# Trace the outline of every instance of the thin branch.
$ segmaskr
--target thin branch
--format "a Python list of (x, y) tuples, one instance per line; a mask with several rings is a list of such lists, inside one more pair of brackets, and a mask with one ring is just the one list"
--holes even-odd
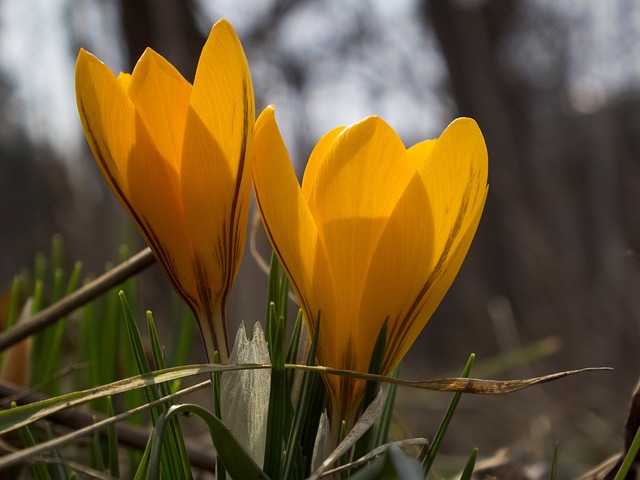
[(112, 288), (145, 269), (156, 261), (150, 249), (146, 248), (137, 254), (76, 291), (39, 312), (26, 321), (20, 322), (8, 331), (0, 333), (0, 352), (42, 329), (54, 323), (99, 296), (106, 291)]

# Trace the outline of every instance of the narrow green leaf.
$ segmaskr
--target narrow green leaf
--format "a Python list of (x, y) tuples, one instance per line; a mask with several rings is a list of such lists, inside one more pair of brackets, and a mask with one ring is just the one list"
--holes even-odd
[[(285, 448), (281, 471), (283, 472), (282, 477), (285, 480), (291, 477), (295, 467), (298, 474), (298, 478), (302, 476), (302, 472), (306, 473), (306, 468), (302, 463), (303, 457), (303, 449), (300, 443), (304, 433), (305, 421), (312, 417), (311, 421), (315, 421), (316, 429), (319, 419), (318, 411), (310, 415), (312, 403), (312, 396), (315, 392), (314, 381), (318, 379), (320, 375), (306, 370), (303, 374), (300, 391), (296, 408), (295, 408), (292, 422)], [(314, 365), (316, 356), (319, 330), (319, 323), (315, 323), (318, 327), (315, 331), (306, 361), (306, 365)], [(311, 455), (307, 451), (307, 458), (311, 460)], [(295, 461), (299, 463), (294, 466)]]
[(144, 451), (135, 474), (133, 480), (144, 480), (147, 476), (149, 466), (150, 456), (152, 446), (153, 442), (153, 437), (150, 435), (148, 440)]
[(625, 456), (622, 464), (620, 468), (616, 474), (613, 480), (622, 480), (626, 479), (629, 472), (640, 450), (640, 427), (636, 433), (630, 446)]
[[(432, 466), (445, 433), (452, 419), (461, 397), (461, 393), (457, 391), (453, 396), (445, 415), (437, 431), (422, 463), (425, 476), (427, 476)], [(462, 378), (468, 378), (475, 358), (475, 354), (471, 354), (462, 374)]]
[(557, 441), (554, 447), (554, 451), (550, 472), (550, 480), (556, 480), (557, 475), (558, 459), (558, 444)]
[[(176, 415), (181, 414), (194, 415), (203, 420), (208, 426), (212, 441), (216, 448), (218, 461), (224, 465), (225, 470), (229, 472), (230, 476), (235, 479), (257, 480), (269, 478), (258, 466), (233, 436), (220, 419), (211, 412), (200, 406), (192, 404), (173, 405), (159, 419), (152, 434), (152, 446), (150, 456), (154, 457), (161, 446), (164, 432), (167, 422)], [(150, 462), (147, 479), (152, 480), (159, 478), (159, 472), (154, 464)]]
[[(30, 464), (30, 469), (33, 475), (36, 480), (50, 480), (51, 478), (49, 473), (45, 465), (39, 462), (35, 462)], [(19, 433), (22, 441), (26, 448), (33, 447), (36, 443), (31, 431), (27, 426), (20, 428)]]
[(100, 471), (105, 471), (105, 465), (103, 453), (103, 444), (102, 439), (97, 429), (93, 434), (91, 438), (91, 443), (92, 465), (95, 470)]
[[(372, 374), (380, 374), (384, 360), (386, 346), (388, 322), (387, 316), (379, 333), (371, 355), (368, 372)], [(374, 427), (372, 426), (357, 442), (354, 449), (354, 458), (360, 458), (375, 447), (374, 443)], [(373, 381), (366, 381), (365, 390), (362, 408), (365, 409), (376, 397), (380, 388), (380, 383)]]
[(272, 342), (270, 350), (272, 367), (271, 374), (271, 384), (267, 425), (267, 433), (265, 450), (264, 471), (270, 478), (280, 478), (283, 447), (284, 431), (289, 432), (291, 417), (287, 415), (291, 411), (290, 397), (287, 385), (287, 380), (285, 368), (285, 322), (283, 317), (277, 315), (275, 303), (271, 302), (270, 307), (270, 314), (277, 319), (272, 326)]
[[(168, 478), (191, 478), (191, 474), (186, 455), (186, 450), (183, 443), (183, 438), (176, 423), (170, 423), (169, 428), (168, 445), (161, 453), (164, 474)], [(140, 374), (148, 374), (152, 371), (147, 360), (140, 333), (123, 291), (119, 295), (122, 303), (130, 342)], [(148, 312), (147, 317), (151, 336), (154, 349), (154, 358), (162, 364), (162, 354), (156, 334), (152, 316)], [(148, 402), (157, 400), (163, 396), (161, 392), (163, 388), (168, 392), (168, 387), (161, 385), (152, 385), (145, 389)], [(161, 406), (151, 409), (152, 422), (155, 424), (160, 415), (166, 410), (166, 406)]]
[(471, 480), (473, 475), (478, 449), (474, 448), (465, 466), (461, 475), (460, 480)]
[[(59, 449), (53, 449), (52, 454), (53, 458), (58, 462), (49, 466), (49, 470), (50, 470), (54, 478), (59, 479), (66, 479), (71, 478), (71, 473), (70, 473)], [(54, 438), (53, 431), (49, 423), (45, 422), (44, 427), (48, 440)]]
[[(169, 352), (169, 365), (187, 365), (196, 326), (195, 318), (192, 311), (188, 308), (183, 300), (174, 293), (172, 296), (172, 317), (178, 320), (172, 323), (171, 328), (178, 331), (173, 330), (173, 337), (179, 339), (173, 344), (173, 348)], [(180, 381), (176, 381), (171, 387), (171, 391), (177, 391), (181, 385)]]
[[(302, 330), (303, 320), (302, 310), (299, 309), (294, 326), (287, 353), (286, 358), (286, 362), (290, 364), (297, 363), (298, 359), (298, 351), (300, 343), (301, 334)], [(295, 371), (293, 370), (288, 373), (287, 378), (289, 385), (293, 385)]]
[[(108, 457), (108, 462), (110, 475), (114, 478), (119, 478), (120, 474), (119, 463), (117, 430), (114, 423), (108, 427), (107, 435)], [(107, 417), (113, 417), (115, 413), (114, 413), (112, 400), (110, 396), (107, 397)]]

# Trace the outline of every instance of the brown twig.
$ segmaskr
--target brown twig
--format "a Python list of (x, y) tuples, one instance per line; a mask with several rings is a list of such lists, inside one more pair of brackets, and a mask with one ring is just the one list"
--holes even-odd
[(106, 291), (145, 269), (156, 261), (150, 249), (146, 248), (134, 256), (57, 302), (44, 309), (25, 321), (19, 323), (9, 330), (0, 333), (0, 351), (6, 349), (45, 327), (49, 326), (100, 295)]

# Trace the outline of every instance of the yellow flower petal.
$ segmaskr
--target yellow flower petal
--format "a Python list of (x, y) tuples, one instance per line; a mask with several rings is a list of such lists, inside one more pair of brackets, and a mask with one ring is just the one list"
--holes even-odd
[[(413, 320), (414, 303), (417, 299), (433, 265), (433, 255), (434, 227), (427, 192), (418, 174), (415, 173), (391, 214), (370, 261), (362, 298), (358, 329), (360, 333), (357, 337), (360, 344), (360, 369), (366, 369), (376, 340), (386, 318), (388, 318), (388, 329), (387, 352), (394, 352), (393, 341), (398, 337), (410, 345), (415, 339), (396, 332), (406, 332)], [(395, 365), (388, 365), (389, 355), (385, 355), (384, 371), (388, 373)]]
[[(443, 255), (451, 240), (457, 236), (459, 231), (467, 229), (475, 210), (482, 207), (485, 198), (488, 172), (487, 151), (481, 132), (474, 120), (467, 118), (460, 118), (451, 123), (436, 142), (425, 144), (419, 144), (408, 151), (411, 160), (418, 170), (422, 177), (429, 195), (435, 225), (437, 225), (435, 251)], [(460, 219), (463, 223), (457, 224)]]
[(197, 317), (209, 359), (218, 351), (223, 362), (228, 357), (224, 309), (227, 295), (237, 272), (243, 251), (250, 194), (250, 165), (253, 155), (254, 100), (247, 62), (240, 42), (228, 22), (220, 21), (213, 28), (202, 53), (193, 88), (164, 58), (148, 48), (138, 62), (132, 74), (121, 73), (117, 79), (102, 63), (84, 51), (80, 51), (76, 71), (77, 100), (84, 128), (94, 154), (110, 185), (136, 223), (176, 289), (190, 305)]
[(403, 326), (389, 337), (390, 357), (384, 366), (390, 370), (405, 354), (433, 313), (451, 285), (461, 266), (475, 234), (483, 209), (488, 189), (487, 185), (488, 167), (486, 146), (477, 124), (472, 119), (462, 118), (456, 120), (446, 129), (438, 140), (421, 143), (409, 149), (408, 153), (412, 163), (416, 166), (428, 193), (434, 231), (431, 266), (409, 315), (403, 322)]
[(247, 63), (241, 44), (229, 23), (221, 19), (212, 29), (199, 61), (187, 115), (183, 144), (181, 169), (184, 215), (198, 259), (212, 294), (227, 294), (242, 257), (250, 195), (250, 163), (253, 157), (252, 144), (255, 113), (252, 87)]
[(316, 296), (326, 301), (322, 307), (333, 311), (333, 296), (332, 283), (327, 280), (326, 259), (317, 238), (317, 229), (310, 211), (303, 196), (275, 119), (273, 106), (265, 108), (256, 123), (256, 133), (254, 143), (255, 155), (253, 167), (253, 174), (256, 202), (261, 213), (266, 232), (291, 282), (293, 288), (300, 301), (307, 320), (313, 325), (316, 319), (318, 305), (313, 301)]
[(122, 87), (107, 66), (85, 50), (81, 49), (76, 63), (75, 76), (77, 102), (81, 121), (90, 147), (108, 183), (121, 202), (125, 203), (127, 166), (126, 160), (136, 140), (135, 124), (136, 120), (135, 107)]
[(182, 150), (182, 144), (188, 107), (191, 95), (192, 87), (170, 63), (151, 49), (146, 49), (137, 63), (129, 81), (127, 91), (161, 155), (165, 158), (165, 161), (175, 169), (177, 174), (180, 170), (180, 161)]
[[(371, 256), (389, 217), (411, 178), (413, 171), (408, 165), (404, 146), (393, 130), (380, 117), (370, 117), (345, 129), (335, 140), (325, 160), (318, 169), (314, 187), (309, 204), (331, 267), (331, 279), (326, 279), (334, 284), (337, 297), (337, 312), (343, 318), (357, 318), (363, 289)], [(339, 328), (338, 342), (345, 342), (352, 335), (348, 328)]]
[(317, 174), (318, 170), (323, 162), (324, 162), (336, 138), (346, 127), (341, 126), (332, 130), (323, 136), (317, 143), (312, 152), (305, 168), (302, 184), (302, 192), (307, 201), (310, 197), (311, 193)]
[(194, 299), (196, 290), (184, 280), (194, 276), (187, 273), (193, 262), (190, 255), (189, 243), (181, 211), (177, 173), (159, 153), (146, 127), (123, 86), (131, 87), (130, 79), (122, 75), (118, 81), (109, 69), (92, 55), (81, 49), (76, 68), (76, 84), (77, 100), (84, 129), (97, 162), (111, 187), (129, 214), (138, 225), (145, 239), (161, 262), (174, 287), (178, 289), (185, 298)]

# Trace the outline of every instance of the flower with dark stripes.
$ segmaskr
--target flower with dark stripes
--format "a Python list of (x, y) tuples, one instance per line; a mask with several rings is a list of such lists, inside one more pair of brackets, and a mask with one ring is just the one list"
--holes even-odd
[[(388, 324), (382, 373), (387, 374), (399, 363), (431, 316), (455, 278), (476, 232), (487, 194), (488, 159), (484, 139), (475, 121), (462, 117), (451, 123), (438, 139), (424, 141), (407, 149), (391, 127), (378, 117), (368, 117), (350, 126), (336, 128), (321, 138), (310, 155), (300, 187), (275, 120), (273, 107), (267, 107), (256, 122), (255, 153), (253, 174), (256, 199), (268, 237), (290, 280), (311, 332), (315, 331), (319, 313), (318, 363), (329, 367), (366, 372), (375, 342), (386, 319)], [(325, 382), (331, 397), (333, 424), (340, 420), (353, 421), (363, 397), (364, 383), (345, 377), (326, 375)]]
[(225, 320), (225, 303), (238, 270), (243, 251), (249, 205), (255, 116), (253, 91), (248, 65), (242, 46), (230, 24), (223, 20), (215, 24), (203, 49), (192, 86), (167, 60), (149, 48), (145, 51), (130, 74), (122, 73), (117, 77), (94, 56), (81, 49), (75, 71), (77, 104), (86, 137), (97, 162), (110, 187), (140, 230), (176, 291), (185, 299), (196, 315), (209, 359), (218, 351), (222, 360), (229, 358)]

